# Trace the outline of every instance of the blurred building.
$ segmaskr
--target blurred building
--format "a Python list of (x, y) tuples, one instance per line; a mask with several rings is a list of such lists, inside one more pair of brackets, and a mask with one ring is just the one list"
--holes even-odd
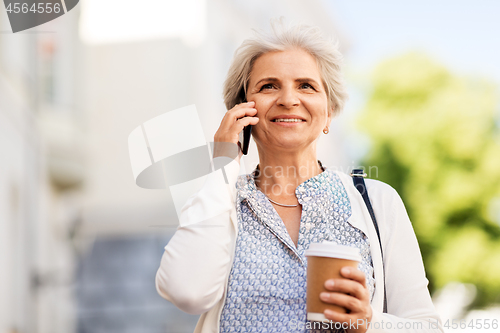
[[(289, 21), (302, 21), (320, 26), (327, 35), (335, 35), (337, 29), (322, 1), (275, 0), (269, 1), (192, 0), (186, 2), (195, 7), (202, 26), (193, 36), (180, 33), (146, 39), (81, 43), (78, 34), (78, 23), (91, 24), (95, 20), (92, 6), (78, 8), (53, 21), (24, 33), (0, 35), (0, 268), (0, 332), (80, 332), (192, 332), (198, 317), (183, 313), (155, 293), (154, 278), (163, 250), (178, 224), (169, 191), (141, 189), (135, 185), (130, 166), (127, 143), (129, 133), (145, 121), (170, 110), (192, 104), (197, 106), (207, 141), (211, 141), (225, 110), (222, 100), (222, 85), (234, 51), (244, 38), (250, 36), (252, 28), (269, 29), (269, 18), (284, 16)], [(334, 130), (323, 138), (320, 153), (326, 165), (347, 165)], [(257, 163), (256, 149), (253, 145), (246, 161), (247, 171)], [(9, 31), (6, 14), (0, 14), (1, 31)], [(171, 10), (175, 11), (176, 2), (170, 1)]]
[(74, 316), (73, 275), (75, 259), (71, 236), (73, 225), (78, 219), (83, 178), (83, 142), (79, 124), (83, 113), (78, 107), (79, 57), (78, 12), (70, 13), (59, 19), (28, 31), (12, 34), (5, 11), (1, 11), (0, 22), (0, 232), (0, 332), (72, 332), (75, 326)]

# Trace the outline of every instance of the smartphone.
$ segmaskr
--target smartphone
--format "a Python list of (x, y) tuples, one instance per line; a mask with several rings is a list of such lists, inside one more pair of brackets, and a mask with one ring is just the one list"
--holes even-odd
[[(252, 129), (252, 125), (247, 125), (249, 126), (245, 126), (242, 132), (243, 135), (241, 147), (242, 149), (242, 153), (245, 155), (247, 155), (250, 142), (251, 133)], [(242, 103), (246, 103), (247, 102), (246, 98), (242, 98)], [(241, 134), (240, 137), (241, 139)]]
[(242, 153), (245, 155), (247, 155), (249, 146), (252, 128), (252, 125), (247, 125), (249, 126), (245, 126), (243, 130), (243, 136)]

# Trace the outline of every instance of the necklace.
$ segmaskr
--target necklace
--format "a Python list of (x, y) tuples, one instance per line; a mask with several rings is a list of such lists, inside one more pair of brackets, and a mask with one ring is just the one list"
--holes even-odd
[[(297, 205), (299, 204), (290, 205), (279, 203), (271, 199), (266, 195), (264, 194), (266, 197), (270, 202), (280, 206), (285, 207), (291, 208), (299, 206)], [(320, 167), (323, 172), (325, 171), (325, 169), (320, 161), (318, 159), (318, 163)], [(257, 170), (259, 170), (259, 165), (257, 165)]]
[(277, 205), (284, 207), (297, 207), (298, 205), (299, 204), (292, 205), (282, 204), (275, 201), (266, 196), (267, 199), (271, 202)]

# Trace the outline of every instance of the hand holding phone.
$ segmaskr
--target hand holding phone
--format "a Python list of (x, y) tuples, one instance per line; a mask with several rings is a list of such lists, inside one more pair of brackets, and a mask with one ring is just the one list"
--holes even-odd
[[(214, 157), (221, 156), (229, 156), (225, 150), (227, 145), (217, 144), (218, 143), (232, 143), (236, 146), (239, 145), (243, 154), (247, 154), (251, 136), (252, 126), (257, 124), (260, 118), (256, 117), (257, 111), (255, 108), (255, 102), (251, 101), (238, 104), (228, 111), (222, 120), (218, 130), (217, 131), (214, 136), (215, 147), (214, 148)], [(229, 155), (233, 156), (233, 152)]]

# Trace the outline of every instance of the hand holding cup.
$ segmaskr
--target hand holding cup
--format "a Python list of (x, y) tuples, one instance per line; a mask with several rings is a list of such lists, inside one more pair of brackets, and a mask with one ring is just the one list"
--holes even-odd
[(369, 298), (369, 293), (366, 285), (365, 276), (357, 267), (361, 259), (358, 248), (338, 245), (332, 242), (312, 243), (305, 254), (308, 258), (307, 277), (307, 319), (313, 321), (334, 322), (347, 323), (347, 328), (352, 323), (361, 323), (362, 319), (365, 324), (355, 325), (356, 329), (347, 329), (351, 333), (365, 333), (367, 324), (371, 320), (372, 314)]
[[(368, 328), (368, 324), (372, 318), (372, 311), (370, 303), (369, 292), (366, 283), (365, 273), (356, 268), (345, 266), (340, 271), (342, 278), (336, 279), (327, 279), (324, 286), (327, 291), (320, 294), (320, 298), (323, 302), (342, 307), (346, 311), (333, 311), (329, 309), (325, 310), (324, 314), (327, 319), (335, 322), (350, 323), (355, 323), (355, 329), (348, 329), (347, 332), (352, 333), (364, 333)], [(364, 323), (359, 325), (357, 323)]]

